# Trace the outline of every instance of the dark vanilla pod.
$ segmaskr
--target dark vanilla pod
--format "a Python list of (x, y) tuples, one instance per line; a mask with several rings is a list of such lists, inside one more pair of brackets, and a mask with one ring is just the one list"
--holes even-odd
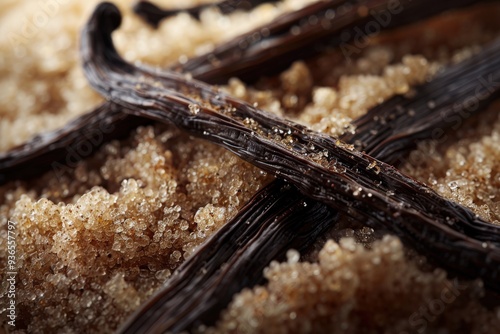
[(133, 11), (148, 23), (154, 27), (157, 27), (160, 22), (164, 19), (182, 12), (186, 12), (196, 18), (199, 19), (201, 12), (207, 8), (211, 7), (215, 7), (223, 14), (229, 14), (237, 10), (250, 10), (260, 4), (270, 2), (275, 2), (279, 0), (272, 1), (264, 0), (226, 0), (211, 4), (204, 4), (192, 7), (181, 9), (171, 9), (169, 10), (161, 8), (149, 1), (138, 1), (133, 7)]
[[(456, 65), (449, 68), (430, 82), (417, 88), (411, 97), (400, 95), (394, 97), (382, 104), (373, 108), (363, 116), (353, 122), (356, 132), (346, 134), (342, 139), (354, 144), (357, 150), (367, 152), (385, 162), (395, 164), (408, 150), (408, 145), (415, 149), (417, 141), (424, 139), (440, 140), (448, 127), (456, 131), (464, 122), (479, 111), (483, 110), (490, 102), (500, 96), (499, 70), (500, 62), (499, 56), (500, 46), (500, 41), (498, 40), (488, 46), (479, 54)], [(429, 128), (429, 123), (434, 125)]]
[(145, 119), (129, 115), (123, 112), (121, 107), (110, 102), (106, 102), (87, 113), (73, 120), (60, 129), (36, 136), (24, 144), (14, 148), (0, 155), (0, 185), (16, 179), (29, 179), (49, 170), (55, 171), (58, 176), (64, 174), (66, 170), (76, 167), (77, 162), (91, 156), (99, 147), (113, 139), (123, 138), (129, 135), (130, 131), (139, 126), (151, 122)]
[(347, 55), (352, 54), (353, 45), (349, 43), (357, 43), (369, 36), (378, 34), (380, 31), (405, 25), (445, 11), (479, 3), (472, 0), (446, 0), (442, 1), (422, 0), (403, 0), (399, 1), (377, 0), (325, 0), (312, 3), (299, 10), (281, 15), (268, 24), (259, 27), (218, 46), (207, 54), (192, 58), (186, 62), (177, 64), (174, 68), (179, 71), (191, 73), (193, 77), (203, 81), (222, 83), (235, 76), (245, 81), (251, 81), (278, 73), (287, 68), (294, 60), (306, 58), (319, 53), (330, 47), (342, 46)]
[(226, 307), (233, 295), (244, 287), (251, 286), (263, 280), (262, 269), (273, 259), (283, 259), (283, 252), (291, 248), (304, 251), (318, 237), (327, 230), (336, 219), (338, 214), (333, 209), (318, 202), (306, 199), (293, 187), (281, 181), (276, 181), (256, 194), (247, 205), (241, 209), (239, 214), (207, 240), (186, 262), (182, 264), (162, 289), (145, 303), (141, 307), (119, 331), (125, 333), (160, 332), (179, 332), (193, 328), (198, 325), (214, 323), (222, 309)]
[[(348, 132), (340, 139), (350, 143), (358, 142), (358, 147), (377, 159), (389, 162), (394, 162), (412, 149), (418, 140), (429, 139), (443, 130), (454, 126), (455, 122), (448, 121), (455, 116), (466, 116), (464, 104), (457, 108), (450, 108), (454, 101), (469, 101), (472, 96), (485, 97), (474, 113), (481, 109), (497, 95), (485, 93), (495, 84), (485, 85), (488, 79), (488, 73), (500, 64), (494, 56), (499, 50), (499, 46), (493, 46), (474, 57), (450, 68), (429, 83), (417, 88), (416, 93), (409, 97), (397, 96), (374, 108), (353, 123), (357, 128), (355, 134)], [(213, 292), (217, 286), (211, 285), (193, 275), (192, 264), (181, 266), (172, 280), (167, 281), (165, 288), (161, 290), (132, 317), (127, 326), (122, 327), (124, 332), (130, 332), (147, 329), (151, 330), (157, 326), (174, 331), (191, 329), (201, 324), (212, 325), (219, 311), (225, 307), (224, 303), (236, 292), (247, 286), (258, 284), (262, 275), (256, 275), (253, 280), (248, 276), (237, 276), (238, 271), (215, 271), (211, 268), (212, 275), (218, 277), (218, 284), (226, 287), (217, 291), (217, 303), (200, 303), (198, 299), (191, 298), (192, 291), (203, 291), (205, 296), (216, 296)], [(260, 214), (268, 209), (266, 203), (274, 203), (273, 199), (280, 195), (286, 198), (294, 198), (296, 190), (290, 187), (286, 189), (277, 186), (281, 181), (275, 181), (266, 188), (241, 211), (246, 215), (253, 214), (245, 223), (261, 228), (263, 232), (260, 236), (242, 244), (239, 239), (249, 232), (239, 217), (227, 223), (233, 232), (235, 241), (224, 241), (225, 247), (232, 247), (234, 253), (227, 253), (226, 257), (218, 253), (217, 258), (219, 262), (213, 261), (209, 263), (215, 267), (223, 265), (244, 267), (249, 265), (247, 261), (257, 258), (245, 249), (261, 249), (268, 239), (273, 239), (272, 253), (264, 252), (258, 257), (259, 261), (252, 262), (252, 269), (262, 272), (267, 263), (276, 258), (279, 249), (282, 256), (290, 247), (290, 235), (281, 233), (267, 234), (269, 223)], [(224, 230), (215, 234), (209, 241), (188, 260), (189, 263), (205, 263), (208, 250), (213, 248), (222, 241), (227, 232)], [(284, 201), (281, 205), (294, 213), (290, 216), (273, 222), (272, 228), (279, 223), (285, 231), (295, 227), (292, 217), (300, 217), (303, 210), (300, 204)], [(335, 223), (329, 215), (329, 224), (321, 220), (309, 221), (305, 217), (301, 227), (323, 232), (324, 228)], [(302, 240), (300, 249), (310, 243), (300, 233), (292, 234), (292, 241), (296, 238)], [(445, 96), (440, 105), (428, 105), (436, 97)], [(178, 313), (183, 307), (189, 308), (190, 312)], [(260, 200), (264, 195), (269, 197), (267, 201)], [(238, 282), (239, 284), (229, 285), (225, 282)], [(206, 278), (216, 279), (211, 276), (202, 276)], [(477, 82), (469, 78), (477, 78)], [(239, 277), (245, 277), (244, 282)], [(241, 259), (236, 262), (233, 258)]]

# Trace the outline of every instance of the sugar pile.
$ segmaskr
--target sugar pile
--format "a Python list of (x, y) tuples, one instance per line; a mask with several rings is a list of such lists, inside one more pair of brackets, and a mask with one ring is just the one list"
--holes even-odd
[[(62, 176), (52, 171), (33, 181), (11, 183), (0, 188), (0, 262), (5, 263), (7, 221), (12, 220), (18, 223), (17, 239), (19, 328), (26, 328), (30, 332), (110, 332), (158, 288), (196, 247), (232, 217), (271, 177), (220, 148), (185, 135), (167, 126), (153, 125), (138, 128), (125, 140), (111, 142)], [(207, 331), (274, 332), (280, 323), (282, 332), (297, 331), (296, 318), (305, 326), (323, 325), (347, 333), (359, 330), (362, 322), (377, 332), (383, 328), (390, 332), (418, 330), (407, 320), (430, 300), (439, 299), (441, 292), (452, 284), (443, 271), (424, 272), (414, 260), (406, 257), (398, 239), (387, 237), (368, 250), (352, 240), (329, 241), (320, 253), (318, 263), (297, 262), (298, 255), (291, 250), (288, 263), (270, 265), (266, 273), (270, 284), (237, 295), (217, 326)], [(437, 19), (373, 39), (359, 55), (349, 60), (338, 50), (325, 53), (312, 61), (295, 63), (278, 77), (278, 85), (264, 82), (250, 88), (237, 79), (230, 80), (225, 90), (266, 110), (291, 118), (334, 136), (351, 130), (349, 122), (392, 95), (408, 92), (412, 86), (431, 78), (443, 64), (468, 57), (498, 33), (498, 4)], [(78, 33), (98, 1), (61, 1), (48, 12), (46, 23), (28, 24), (41, 15), (43, 1), (38, 3), (7, 1), (0, 3), (0, 28), (8, 33), (0, 37), (0, 150), (4, 151), (40, 133), (63, 126), (71, 118), (89, 111), (102, 100), (87, 84), (80, 67), (78, 55)], [(474, 122), (456, 138), (435, 147), (425, 159), (410, 159), (404, 170), (431, 185), (443, 195), (467, 205), (488, 220), (498, 221), (500, 216), (497, 191), (499, 185), (498, 152), (500, 121), (493, 115), (499, 104), (491, 107), (484, 120)], [(117, 3), (125, 16), (122, 27), (113, 36), (119, 50), (128, 60), (163, 66), (183, 58), (209, 51), (214, 45), (302, 5), (305, 1), (289, 0), (275, 6), (265, 4), (248, 13), (236, 13), (227, 17), (211, 10), (204, 12), (200, 23), (183, 13), (164, 22), (156, 32), (130, 13), (130, 1), (121, 0)], [(426, 323), (429, 329), (443, 327), (453, 329), (462, 324), (479, 334), (499, 327), (499, 314), (485, 309), (477, 300), (483, 292), (480, 283), (473, 282), (464, 287), (453, 303)], [(0, 313), (4, 322), (5, 303), (2, 294)], [(435, 32), (444, 26), (451, 30), (448, 35)], [(164, 6), (180, 4), (174, 0), (162, 2)], [(463, 27), (464, 18), (476, 23)]]

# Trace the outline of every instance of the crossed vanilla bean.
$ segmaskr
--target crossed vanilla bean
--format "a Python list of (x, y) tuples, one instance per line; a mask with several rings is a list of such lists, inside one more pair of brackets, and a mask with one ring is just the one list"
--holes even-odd
[[(86, 76), (95, 89), (112, 101), (125, 107), (126, 112), (158, 121), (171, 123), (188, 132), (222, 146), (249, 162), (294, 184), (302, 193), (358, 220), (364, 220), (371, 226), (384, 228), (401, 237), (403, 241), (425, 254), (444, 268), (468, 277), (481, 277), (489, 288), (499, 291), (500, 240), (498, 228), (484, 221), (469, 210), (442, 198), (425, 186), (404, 175), (394, 168), (358, 151), (336, 139), (309, 130), (304, 127), (268, 114), (221, 92), (216, 88), (176, 73), (140, 68), (127, 63), (117, 54), (112, 42), (111, 33), (120, 25), (121, 16), (115, 5), (104, 3), (97, 7), (82, 35), (82, 54)], [(497, 81), (499, 74), (497, 70), (493, 75)]]
[[(337, 221), (331, 209), (327, 215), (316, 215), (314, 220), (309, 219), (313, 212), (324, 212), (328, 207), (314, 202), (315, 207), (310, 212), (303, 207), (311, 208), (311, 203), (296, 202), (297, 192), (293, 186), (284, 187), (278, 179), (262, 190), (241, 210), (239, 215), (229, 222), (206, 242), (201, 248), (180, 267), (172, 279), (135, 313), (121, 329), (122, 333), (130, 333), (150, 331), (171, 331), (175, 332), (193, 329), (200, 325), (213, 325), (220, 311), (225, 308), (233, 295), (245, 287), (250, 287), (261, 282), (263, 269), (270, 261), (283, 256), (288, 249), (293, 248), (300, 250), (306, 249), (314, 242), (310, 237), (323, 233)], [(493, 55), (500, 50), (500, 43), (498, 42), (474, 57), (450, 68), (429, 83), (417, 88), (415, 94), (410, 98), (396, 96), (371, 110), (352, 124), (359, 124), (355, 134), (348, 132), (341, 139), (348, 141), (359, 141), (358, 145), (369, 154), (384, 161), (395, 161), (413, 148), (416, 140), (431, 138), (456, 124), (457, 117), (468, 117), (464, 104), (456, 108), (449, 108), (457, 100), (470, 101), (475, 97), (484, 105), (500, 91), (495, 83), (481, 80), (471, 81), (470, 76), (482, 79), (481, 75), (500, 67), (500, 63)], [(446, 98), (439, 107), (430, 108), (428, 104), (437, 93)], [(283, 211), (286, 215), (277, 214), (274, 220), (270, 220), (274, 209)], [(457, 99), (455, 87), (460, 87), (461, 96)], [(384, 143), (384, 149), (380, 149), (380, 143)], [(488, 94), (489, 89), (496, 94)], [(482, 110), (479, 106), (474, 112)]]

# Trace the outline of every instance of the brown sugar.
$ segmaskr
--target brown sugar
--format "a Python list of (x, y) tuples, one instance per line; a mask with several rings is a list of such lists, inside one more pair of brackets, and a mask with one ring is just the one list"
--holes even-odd
[(474, 333), (493, 333), (500, 323), (499, 315), (489, 311), (476, 300), (483, 294), (481, 282), (465, 284), (456, 280), (447, 279), (444, 271), (437, 269), (432, 272), (422, 272), (415, 263), (406, 259), (401, 242), (396, 238), (388, 236), (374, 243), (372, 249), (368, 250), (351, 238), (341, 239), (339, 243), (329, 240), (320, 252), (317, 263), (299, 262), (299, 253), (289, 250), (287, 263), (272, 262), (264, 273), (269, 282), (266, 286), (243, 291), (235, 297), (216, 327), (208, 329), (208, 333), (295, 333), (318, 332), (327, 333), (359, 333), (368, 332), (401, 333), (451, 331)]
[[(150, 125), (137, 128), (125, 139), (105, 144), (96, 154), (80, 162), (75, 169), (59, 173), (53, 170), (30, 182), (16, 181), (0, 187), (0, 262), (6, 263), (7, 221), (17, 222), (17, 285), (18, 329), (32, 333), (55, 332), (112, 332), (167, 280), (201, 243), (225, 224), (259, 190), (273, 178), (221, 148), (188, 136), (169, 126)], [(398, 238), (388, 236), (367, 246), (353, 239), (326, 242), (317, 259), (300, 263), (299, 254), (291, 249), (286, 263), (273, 262), (265, 272), (268, 284), (238, 293), (215, 327), (202, 329), (211, 332), (301, 332), (327, 330), (340, 333), (366, 332), (411, 333), (422, 329), (432, 333), (440, 330), (490, 333), (500, 326), (500, 312), (481, 305), (480, 298), (487, 293), (479, 282), (453, 281), (441, 269), (425, 270), (414, 256), (408, 256)], [(488, 18), (500, 13), (500, 6), (495, 4), (454, 17), (454, 13), (408, 29), (426, 31), (410, 42), (399, 43), (396, 37), (404, 29), (375, 38), (355, 59), (346, 59), (339, 50), (328, 51), (310, 61), (298, 61), (278, 77), (278, 84), (262, 82), (252, 87), (235, 78), (221, 88), (233, 95), (259, 105), (262, 109), (297, 120), (313, 129), (337, 136), (346, 131), (355, 131), (349, 122), (395, 94), (411, 94), (411, 87), (429, 80), (445, 64), (466, 59), (500, 31)], [(79, 64), (78, 33), (98, 0), (61, 2), (48, 21), (29, 36), (14, 40), (11, 33), (0, 38), (0, 150), (5, 151), (36, 135), (59, 127), (103, 101), (87, 84)], [(471, 121), (467, 129), (441, 143), (426, 143), (408, 159), (403, 171), (432, 186), (442, 195), (467, 206), (487, 220), (500, 223), (499, 188), (500, 184), (499, 159), (500, 120), (494, 115), (499, 104), (492, 105), (482, 121)], [(155, 31), (130, 12), (130, 0), (116, 1), (125, 15), (123, 26), (113, 35), (118, 48), (126, 59), (165, 67), (174, 62), (210, 50), (215, 45), (311, 1), (287, 0), (274, 5), (265, 4), (248, 13), (239, 12), (226, 16), (208, 9), (198, 21), (184, 13), (163, 22)], [(22, 37), (18, 22), (32, 19), (42, 8), (27, 1), (0, 3), (0, 28)], [(466, 16), (479, 19), (455, 33), (452, 45), (444, 45), (447, 37), (435, 33), (442, 21), (457, 25)], [(1, 290), (0, 315), (5, 323), (5, 292)], [(162, 1), (166, 7), (179, 1)], [(183, 7), (199, 1), (182, 1)]]

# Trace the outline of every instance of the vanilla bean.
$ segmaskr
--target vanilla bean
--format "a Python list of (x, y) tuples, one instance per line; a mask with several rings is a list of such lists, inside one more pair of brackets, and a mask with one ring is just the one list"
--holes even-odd
[(107, 101), (92, 111), (81, 116), (70, 122), (62, 128), (57, 130), (36, 136), (26, 143), (0, 155), (0, 185), (18, 179), (28, 179), (51, 169), (55, 171), (57, 176), (61, 176), (70, 167), (74, 168), (79, 160), (90, 157), (100, 146), (111, 140), (127, 136), (131, 130), (142, 124), (151, 123), (148, 120), (123, 113), (120, 106)]
[(435, 15), (444, 11), (478, 3), (473, 0), (446, 0), (442, 1), (426, 0), (403, 0), (399, 1), (377, 0), (327, 0), (313, 3), (299, 10), (280, 16), (267, 25), (259, 27), (219, 46), (205, 55), (189, 59), (186, 63), (179, 63), (174, 68), (181, 72), (189, 72), (196, 78), (203, 81), (217, 79), (216, 83), (225, 83), (229, 78), (236, 76), (245, 81), (253, 81), (260, 78), (262, 74), (271, 75), (286, 69), (295, 59), (308, 57), (323, 51), (328, 47), (340, 45), (346, 57), (356, 56), (365, 45), (367, 37), (383, 30), (407, 24)]
[(171, 9), (169, 10), (161, 8), (149, 1), (138, 1), (133, 7), (133, 11), (148, 23), (154, 27), (157, 27), (162, 20), (169, 17), (177, 14), (181, 12), (186, 12), (199, 20), (202, 11), (210, 7), (215, 7), (223, 14), (229, 14), (237, 10), (250, 10), (260, 4), (270, 2), (276, 2), (280, 0), (271, 1), (267, 0), (226, 0), (211, 4), (204, 4), (192, 7), (181, 9)]
[(126, 333), (153, 332), (180, 332), (202, 324), (213, 323), (218, 317), (219, 312), (230, 302), (233, 294), (245, 287), (262, 281), (262, 270), (270, 259), (282, 258), (284, 249), (294, 248), (300, 250), (304, 250), (331, 225), (337, 214), (330, 208), (319, 203), (306, 199), (293, 187), (278, 180), (257, 194), (230, 223), (225, 225), (196, 251), (196, 256), (191, 256), (167, 282), (165, 288), (142, 306), (119, 331)]
[[(411, 98), (399, 95), (374, 108), (353, 123), (357, 133), (344, 135), (343, 140), (354, 144), (358, 150), (367, 152), (388, 163), (394, 163), (406, 153), (409, 145), (412, 149), (418, 140), (425, 139), (440, 140), (446, 128), (458, 129), (462, 123), (500, 96), (499, 70), (500, 66), (500, 41), (494, 43), (486, 48), (479, 54), (452, 67), (429, 83), (417, 89)], [(429, 123), (433, 123), (433, 127), (429, 127)]]
[[(387, 229), (443, 267), (466, 277), (481, 277), (489, 288), (499, 291), (500, 240), (498, 227), (489, 224), (464, 207), (442, 198), (424, 185), (402, 174), (393, 167), (374, 159), (335, 139), (309, 130), (304, 127), (268, 114), (221, 92), (216, 88), (173, 72), (164, 72), (138, 68), (127, 63), (115, 52), (110, 33), (120, 25), (121, 16), (115, 5), (104, 3), (97, 7), (82, 35), (82, 51), (85, 73), (90, 82), (101, 94), (121, 105), (134, 114), (158, 121), (171, 123), (188, 132), (222, 146), (255, 165), (291, 182), (303, 193), (359, 220), (365, 220), (370, 225)], [(494, 80), (498, 80), (498, 69), (493, 72)]]

